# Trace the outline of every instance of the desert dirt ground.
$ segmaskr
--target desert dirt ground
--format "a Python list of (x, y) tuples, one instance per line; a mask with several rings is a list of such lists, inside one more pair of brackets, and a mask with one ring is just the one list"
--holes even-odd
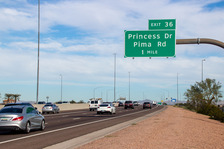
[(142, 121), (138, 123), (135, 123), (128, 127), (99, 139), (82, 146), (78, 147), (78, 149), (98, 149), (102, 148), (113, 149), (224, 149), (224, 123), (211, 119), (207, 116), (190, 111), (181, 108), (169, 106), (166, 110), (156, 115)]

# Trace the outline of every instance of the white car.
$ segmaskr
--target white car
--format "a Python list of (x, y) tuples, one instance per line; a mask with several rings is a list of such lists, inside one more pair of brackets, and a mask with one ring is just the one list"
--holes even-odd
[(100, 104), (97, 109), (97, 114), (101, 114), (105, 113), (116, 114), (116, 109), (114, 105), (112, 104), (114, 103), (102, 103), (104, 104)]
[(157, 103), (156, 101), (153, 101), (153, 102), (154, 107)]

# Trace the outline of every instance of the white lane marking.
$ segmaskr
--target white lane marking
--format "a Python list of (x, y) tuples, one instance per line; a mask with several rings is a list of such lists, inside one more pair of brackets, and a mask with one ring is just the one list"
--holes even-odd
[(73, 118), (73, 120), (77, 120), (81, 118)]
[(42, 115), (45, 117), (49, 117), (53, 116), (51, 117), (55, 116), (59, 116), (69, 114), (80, 113), (87, 112), (85, 111), (79, 111), (75, 112), (71, 112), (65, 113), (61, 113), (53, 115), (52, 114), (48, 115)]
[(68, 127), (57, 129), (45, 132), (32, 135), (28, 136), (26, 136), (18, 138), (13, 139), (0, 142), (0, 144), (8, 143), (11, 142), (20, 140), (29, 138), (33, 137), (47, 134), (60, 131), (63, 130), (74, 128), (86, 125), (95, 123), (104, 121), (113, 119), (122, 117), (130, 115), (139, 113), (144, 112), (146, 111), (144, 110), (136, 112), (123, 115), (115, 117), (113, 117), (105, 119), (95, 121), (82, 124), (70, 126)]
[(69, 117), (71, 115), (63, 115), (65, 116), (61, 116), (64, 117)]

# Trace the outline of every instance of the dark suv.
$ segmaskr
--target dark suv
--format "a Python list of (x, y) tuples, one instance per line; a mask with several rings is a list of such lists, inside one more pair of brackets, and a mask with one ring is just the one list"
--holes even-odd
[(124, 108), (125, 109), (130, 108), (134, 109), (134, 105), (132, 101), (125, 101)]
[(152, 109), (151, 108), (151, 103), (149, 102), (144, 102), (143, 105), (143, 109), (148, 108)]

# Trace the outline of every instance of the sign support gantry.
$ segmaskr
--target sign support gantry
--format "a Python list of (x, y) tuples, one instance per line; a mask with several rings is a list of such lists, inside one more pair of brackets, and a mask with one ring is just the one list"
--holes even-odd
[(206, 38), (196, 38), (192, 39), (176, 39), (176, 43), (177, 45), (180, 44), (210, 44), (218, 46), (224, 49), (224, 43), (220, 41), (214, 39)]

